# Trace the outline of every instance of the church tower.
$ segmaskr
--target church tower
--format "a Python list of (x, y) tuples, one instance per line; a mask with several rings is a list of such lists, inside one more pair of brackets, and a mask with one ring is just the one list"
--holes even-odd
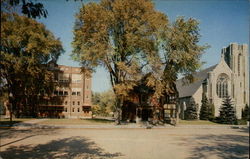
[(241, 45), (236, 43), (232, 43), (227, 47), (222, 49), (222, 53), (226, 62), (231, 69), (233, 73), (232, 76), (233, 77), (232, 82), (231, 92), (232, 92), (231, 96), (235, 102), (237, 115), (239, 118), (241, 115), (241, 109), (245, 107), (246, 104), (250, 105), (249, 104), (249, 63), (248, 58), (249, 60), (248, 52), (248, 48), (247, 44), (243, 44)]

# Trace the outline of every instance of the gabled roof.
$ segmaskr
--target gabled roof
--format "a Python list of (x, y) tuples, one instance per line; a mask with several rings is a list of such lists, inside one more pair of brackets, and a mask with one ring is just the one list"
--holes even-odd
[(181, 98), (184, 97), (188, 97), (193, 95), (202, 84), (205, 79), (208, 78), (208, 72), (211, 72), (218, 64), (215, 65), (210, 67), (206, 69), (199, 72), (197, 72), (193, 74), (194, 78), (194, 82), (192, 83), (183, 85), (183, 82), (184, 78), (182, 78), (176, 81), (176, 83), (177, 89), (179, 93), (179, 97)]

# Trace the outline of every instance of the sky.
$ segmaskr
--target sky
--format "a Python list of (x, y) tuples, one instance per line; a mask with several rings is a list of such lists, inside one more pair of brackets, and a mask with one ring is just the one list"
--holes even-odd
[[(249, 13), (250, 2), (247, 0), (154, 0), (155, 8), (160, 11), (166, 14), (172, 23), (178, 16), (183, 16), (187, 18), (193, 18), (199, 21), (199, 23), (201, 38), (199, 43), (200, 45), (209, 44), (210, 48), (206, 50), (201, 59), (205, 63), (202, 67), (203, 69), (218, 63), (220, 59), (221, 49), (229, 45), (230, 43), (235, 42), (241, 44), (249, 44)], [(55, 36), (61, 40), (65, 53), (59, 58), (58, 63), (59, 64), (71, 66), (79, 66), (79, 63), (72, 60), (70, 56), (72, 49), (71, 43), (73, 39), (73, 28), (75, 19), (75, 15), (79, 10), (82, 5), (94, 0), (84, 0), (75, 2), (74, 0), (41, 0), (48, 12), (48, 18), (42, 18), (38, 20), (46, 25), (47, 29), (51, 31)], [(110, 89), (109, 76), (107, 71), (104, 68), (98, 67), (92, 77), (92, 92), (102, 92)], [(93, 1), (98, 3), (97, 0)]]

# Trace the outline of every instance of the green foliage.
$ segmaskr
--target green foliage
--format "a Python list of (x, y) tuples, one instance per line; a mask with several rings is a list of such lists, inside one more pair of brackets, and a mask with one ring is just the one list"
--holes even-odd
[(13, 98), (9, 98), (12, 105), (13, 111), (18, 117), (21, 111), (35, 115), (39, 101), (43, 98), (45, 94), (51, 94), (53, 91), (54, 82), (53, 81), (53, 73), (48, 68), (48, 64), (51, 60), (55, 62), (63, 51), (60, 41), (54, 37), (52, 33), (47, 30), (44, 25), (26, 17), (15, 14), (10, 14), (2, 13), (1, 20), (1, 33), (0, 74), (2, 79), (4, 79), (4, 85), (7, 89), (7, 94), (13, 93)]
[(202, 101), (202, 103), (200, 111), (200, 120), (211, 120), (215, 117), (214, 116), (215, 111), (214, 104), (210, 103), (207, 98), (206, 95), (203, 95), (202, 99), (201, 103)]
[(210, 111), (209, 108), (209, 103), (207, 98), (206, 95), (203, 95), (202, 102), (201, 100), (202, 103), (200, 111), (200, 120), (208, 120), (209, 118)]
[(115, 95), (112, 90), (111, 90), (100, 93), (93, 93), (92, 96), (92, 102), (94, 106), (92, 107), (92, 111), (94, 115), (103, 116), (108, 116), (115, 111)]
[[(172, 24), (171, 24), (167, 30), (166, 29), (162, 38), (160, 50), (162, 51), (163, 56), (157, 62), (153, 63), (152, 72), (154, 72), (151, 77), (148, 84), (156, 87), (156, 95), (161, 96), (162, 94), (177, 93), (177, 91), (175, 83), (179, 74), (181, 74), (185, 77), (185, 81), (182, 82), (186, 83), (193, 82), (193, 78), (192, 74), (198, 69), (199, 69), (202, 64), (200, 60), (201, 56), (206, 48), (209, 46), (207, 45), (202, 46), (198, 44), (200, 38), (199, 29), (199, 25), (198, 21), (192, 18), (186, 19), (183, 17), (178, 17), (176, 21)], [(161, 67), (157, 65), (162, 64)], [(164, 69), (158, 69), (162, 67)]]
[(215, 107), (213, 103), (209, 103), (210, 112), (209, 113), (209, 120), (212, 121), (214, 120), (215, 116)]
[(168, 21), (165, 15), (155, 10), (152, 2), (147, 0), (103, 0), (99, 3), (90, 3), (83, 5), (76, 17), (76, 20), (74, 32), (74, 40), (72, 44), (74, 49), (72, 56), (75, 60), (80, 61), (84, 70), (94, 71), (97, 66), (104, 66), (109, 71), (111, 84), (116, 96), (116, 105), (118, 113), (118, 119), (120, 116), (120, 112), (125, 98), (130, 90), (132, 90), (136, 83), (140, 79), (143, 72), (143, 68), (147, 65), (149, 58), (154, 59), (157, 55), (158, 43), (159, 36), (163, 30), (167, 30)]
[(97, 66), (104, 66), (108, 71), (110, 75), (110, 81), (116, 96), (116, 103), (117, 111), (120, 111), (123, 105), (124, 99), (128, 96), (128, 92), (132, 90), (145, 74), (152, 73), (146, 80), (147, 86), (153, 87), (156, 97), (165, 97), (170, 94), (177, 94), (176, 83), (178, 73), (184, 74), (190, 82), (192, 78), (192, 73), (198, 69), (201, 65), (200, 59), (201, 55), (207, 47), (198, 45), (200, 37), (198, 23), (196, 20), (191, 18), (187, 20), (182, 17), (178, 18), (173, 24), (169, 24), (167, 16), (160, 12), (156, 11), (152, 2), (147, 0), (102, 0), (98, 3), (90, 3), (83, 5), (76, 17), (74, 32), (74, 40), (72, 43), (74, 49), (72, 55), (73, 60), (80, 61), (85, 71), (94, 71)]
[(248, 107), (247, 103), (242, 111), (242, 119), (244, 120), (248, 120), (249, 121), (250, 120), (250, 116), (249, 113), (250, 115), (249, 109), (249, 105)]
[(230, 97), (228, 96), (225, 98), (224, 99), (222, 105), (220, 108), (219, 122), (225, 124), (237, 124), (236, 111), (232, 103), (232, 101)]
[(190, 120), (194, 120), (198, 119), (198, 109), (197, 111), (198, 107), (198, 104), (196, 104), (193, 98), (191, 98), (189, 103), (185, 111), (185, 112), (184, 116), (185, 114), (185, 119)]

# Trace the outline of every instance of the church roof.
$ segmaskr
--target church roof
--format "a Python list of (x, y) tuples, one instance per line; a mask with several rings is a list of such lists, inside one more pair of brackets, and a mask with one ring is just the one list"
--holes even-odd
[(183, 85), (183, 82), (184, 78), (182, 78), (176, 81), (176, 83), (177, 89), (179, 93), (179, 97), (181, 98), (184, 97), (188, 97), (193, 95), (202, 84), (203, 81), (207, 78), (208, 78), (208, 72), (212, 71), (217, 65), (217, 64), (210, 67), (199, 72), (197, 72), (193, 74), (194, 78), (194, 82), (192, 83)]

